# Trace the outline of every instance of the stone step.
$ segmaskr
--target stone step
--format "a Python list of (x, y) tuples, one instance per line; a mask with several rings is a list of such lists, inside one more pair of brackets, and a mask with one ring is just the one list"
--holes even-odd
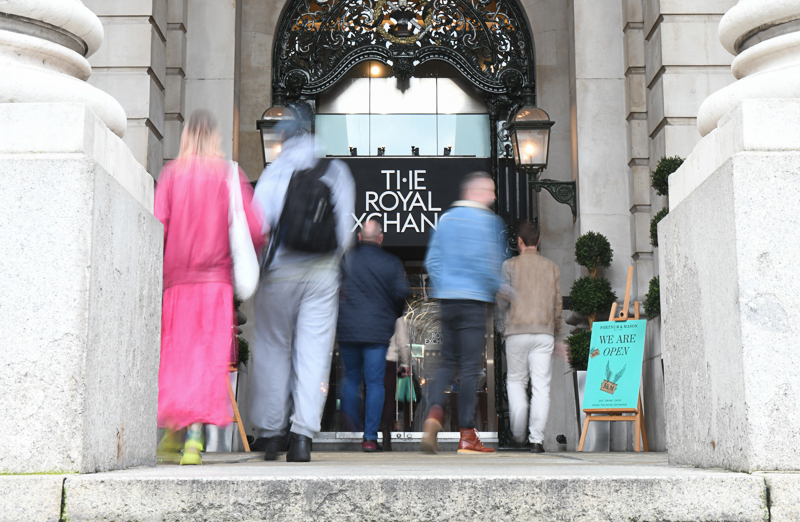
[[(313, 452), (311, 463), (263, 462), (261, 454), (204, 454), (204, 466), (194, 467), (171, 465), (87, 475), (0, 477), (0, 520), (139, 521), (327, 521), (548, 521), (778, 521), (799, 520), (800, 474), (748, 474), (667, 466), (666, 453), (565, 453), (538, 455), (508, 452), (491, 455), (459, 455), (451, 451), (433, 456), (396, 452), (379, 454)], [(769, 513), (767, 488), (775, 478), (779, 481), (772, 496), (772, 520)], [(31, 506), (47, 507), (50, 513), (42, 519)], [(63, 503), (52, 495), (63, 484)], [(62, 511), (53, 514), (55, 505)]]

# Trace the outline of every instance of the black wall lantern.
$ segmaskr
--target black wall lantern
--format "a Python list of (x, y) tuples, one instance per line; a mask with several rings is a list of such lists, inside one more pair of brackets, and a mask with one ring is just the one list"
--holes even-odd
[(281, 121), (289, 119), (295, 119), (295, 115), (290, 108), (284, 106), (281, 96), (277, 95), (275, 104), (264, 112), (260, 120), (257, 121), (257, 127), (260, 131), (262, 139), (262, 146), (263, 158), (265, 167), (274, 161), (277, 157), (281, 150), (283, 140), (281, 131), (275, 129)]
[(525, 105), (517, 112), (512, 121), (510, 133), (514, 152), (515, 162), (518, 167), (530, 172), (539, 173), (547, 167), (548, 162), (550, 129), (554, 124), (544, 110), (536, 107)]
[(538, 193), (545, 189), (559, 202), (570, 206), (574, 221), (577, 217), (575, 181), (565, 182), (546, 179), (542, 180), (538, 179), (541, 173), (548, 165), (550, 130), (554, 123), (545, 111), (535, 106), (533, 91), (529, 86), (523, 94), (523, 106), (518, 110), (508, 126), (517, 170), (527, 173), (529, 187)]

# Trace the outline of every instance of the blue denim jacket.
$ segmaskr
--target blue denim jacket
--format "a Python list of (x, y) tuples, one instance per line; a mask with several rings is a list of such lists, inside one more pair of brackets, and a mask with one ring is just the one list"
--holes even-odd
[(471, 201), (457, 201), (442, 217), (430, 241), (425, 261), (426, 267), (434, 287), (433, 296), (442, 299), (465, 299), (489, 302), (494, 302), (501, 283), (501, 268), (505, 257), (506, 245), (503, 221), (487, 207)]

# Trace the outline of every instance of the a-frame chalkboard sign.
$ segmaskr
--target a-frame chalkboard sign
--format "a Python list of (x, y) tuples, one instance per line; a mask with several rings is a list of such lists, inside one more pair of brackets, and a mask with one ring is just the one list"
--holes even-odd
[[(613, 303), (608, 322), (595, 322), (592, 327), (592, 338), (582, 408), (586, 415), (581, 434), (578, 451), (583, 451), (587, 432), (591, 422), (602, 421), (626, 421), (635, 423), (635, 451), (641, 451), (642, 444), (645, 451), (649, 451), (643, 412), (640, 386), (646, 321), (640, 320), (638, 300), (634, 304), (634, 318), (628, 315), (633, 270), (633, 266), (629, 267), (623, 306), (621, 313), (617, 315), (617, 303)], [(626, 373), (628, 366), (634, 367)]]

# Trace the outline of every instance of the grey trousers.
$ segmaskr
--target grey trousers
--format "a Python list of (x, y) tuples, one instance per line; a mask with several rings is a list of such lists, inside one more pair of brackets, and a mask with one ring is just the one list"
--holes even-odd
[(255, 299), (255, 340), (251, 355), (250, 398), (250, 418), (260, 437), (284, 435), (290, 421), (292, 432), (312, 438), (320, 429), (322, 413), (326, 401), (338, 311), (339, 274), (334, 265), (305, 270), (298, 266), (279, 266), (262, 275)]

